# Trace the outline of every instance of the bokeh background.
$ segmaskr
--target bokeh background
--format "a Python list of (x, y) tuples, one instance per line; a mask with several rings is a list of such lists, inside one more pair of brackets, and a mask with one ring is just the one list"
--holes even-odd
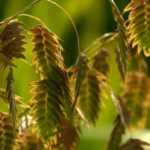
[[(110, 32), (114, 30), (116, 26), (112, 16), (111, 7), (108, 0), (55, 0), (67, 10), (72, 17), (77, 27), (79, 33), (81, 50), (86, 49), (89, 45), (89, 43), (93, 42), (96, 38), (100, 36), (106, 32)], [(64, 48), (64, 52), (65, 62), (67, 66), (71, 66), (75, 61), (78, 54), (76, 37), (72, 26), (68, 19), (59, 9), (54, 6), (49, 4), (46, 0), (42, 0), (42, 1), (31, 9), (28, 13), (40, 17), (50, 28), (54, 32), (60, 37), (62, 44)], [(95, 127), (85, 128), (83, 126), (81, 138), (78, 148), (78, 150), (103, 150), (106, 148), (107, 144), (112, 128), (113, 123), (116, 113), (114, 106), (110, 100), (106, 101), (106, 102), (102, 104), (102, 110), (98, 121)], [(28, 101), (30, 98), (30, 93), (28, 92), (30, 88), (30, 82), (36, 78), (35, 74), (31, 65), (31, 45), (27, 45), (27, 50), (26, 54), (27, 60), (23, 61), (16, 62), (19, 64), (15, 72), (15, 90), (18, 95), (22, 96), (25, 101)], [(0, 0), (0, 20), (1, 20), (14, 14), (23, 8), (31, 2), (31, 0)], [(112, 72), (112, 85), (117, 89), (117, 83), (119, 79), (116, 72)], [(121, 10), (128, 1), (126, 0), (116, 0), (116, 2)], [(31, 26), (33, 25), (31, 20), (23, 18), (27, 27)]]

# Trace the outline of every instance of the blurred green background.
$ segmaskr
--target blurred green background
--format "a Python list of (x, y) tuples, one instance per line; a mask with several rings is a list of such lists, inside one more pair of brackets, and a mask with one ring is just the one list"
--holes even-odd
[[(81, 50), (82, 50), (88, 47), (90, 43), (94, 41), (98, 37), (104, 33), (109, 32), (114, 30), (116, 25), (114, 21), (112, 16), (111, 7), (108, 0), (55, 0), (66, 9), (72, 17), (77, 27), (79, 33)], [(39, 17), (49, 26), (51, 30), (57, 34), (60, 38), (64, 48), (64, 52), (65, 62), (67, 66), (71, 66), (75, 61), (78, 54), (76, 37), (73, 28), (68, 19), (59, 9), (54, 6), (50, 4), (44, 0), (37, 5), (32, 8), (29, 13)], [(85, 128), (83, 126), (81, 138), (78, 148), (78, 150), (103, 150), (106, 148), (109, 137), (111, 132), (114, 119), (116, 115), (115, 109), (111, 102), (110, 98), (106, 98), (106, 102), (102, 104), (102, 110), (98, 121), (95, 127)], [(17, 94), (23, 97), (25, 101), (29, 100), (30, 96), (29, 90), (30, 88), (30, 82), (36, 78), (34, 71), (30, 64), (31, 62), (31, 45), (27, 45), (27, 53), (26, 51), (27, 60), (26, 62), (20, 61), (16, 62), (19, 64), (15, 72), (15, 90)], [(31, 2), (31, 0), (0, 0), (0, 20), (1, 20), (14, 14), (23, 8)], [(119, 78), (116, 71), (112, 71), (111, 76), (112, 74), (112, 85), (114, 85), (114, 88), (118, 88), (116, 82), (118, 82)], [(121, 10), (124, 7), (128, 0), (121, 0), (116, 1), (116, 2)], [(25, 18), (25, 24), (27, 27), (31, 25), (32, 26), (31, 20)]]

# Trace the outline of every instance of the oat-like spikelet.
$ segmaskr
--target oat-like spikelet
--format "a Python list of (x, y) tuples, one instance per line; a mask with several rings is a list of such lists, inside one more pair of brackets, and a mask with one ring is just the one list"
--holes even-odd
[(109, 55), (107, 50), (105, 49), (101, 49), (98, 54), (94, 57), (93, 66), (96, 70), (100, 72), (104, 75), (107, 76), (109, 69), (108, 61)]
[(101, 98), (101, 93), (102, 83), (99, 74), (100, 73), (93, 69), (92, 69), (87, 72), (87, 76), (84, 79), (80, 89), (79, 102), (79, 107), (83, 113), (89, 123), (91, 123), (95, 124), (97, 118), (100, 110)]
[(118, 38), (117, 36), (118, 45), (120, 48), (122, 59), (124, 59), (124, 61), (126, 60), (126, 56), (129, 49), (129, 45), (127, 39), (126, 29), (125, 20), (122, 14), (122, 13), (117, 6), (115, 2), (116, 1), (111, 0), (110, 2), (112, 7), (112, 12), (115, 20), (117, 24)]
[(69, 118), (70, 114), (71, 116), (72, 96), (71, 91), (69, 85), (69, 81), (66, 68), (65, 67), (63, 58), (61, 53), (62, 49), (60, 44), (55, 34), (51, 32), (50, 32), (45, 28), (40, 25), (32, 29), (33, 35), (34, 48), (33, 51), (33, 63), (37, 72), (40, 76), (40, 79), (36, 82), (33, 83), (32, 94), (32, 99), (34, 103), (33, 107), (34, 111), (34, 114), (39, 127), (41, 133), (45, 139), (48, 139), (51, 135), (54, 129), (56, 129), (60, 122), (60, 117), (65, 117)]
[(75, 127), (75, 124), (72, 124), (66, 120), (62, 119), (59, 129), (55, 136), (51, 139), (50, 140), (48, 144), (47, 145), (47, 149), (45, 150), (74, 150), (76, 149), (76, 145), (79, 139), (79, 127)]
[(114, 127), (112, 132), (111, 135), (108, 145), (108, 146), (107, 150), (121, 150), (119, 148), (122, 141), (122, 137), (125, 132), (125, 128), (121, 120), (121, 117), (118, 115), (115, 121), (115, 127)]
[(80, 88), (84, 79), (85, 77), (86, 79), (87, 73), (89, 69), (88, 62), (87, 64), (88, 60), (87, 57), (83, 54), (81, 54), (77, 65), (76, 68), (77, 72), (76, 70), (74, 74), (76, 74), (76, 78), (75, 91), (75, 99), (77, 99), (77, 96), (78, 98), (80, 92)]
[(4, 27), (0, 34), (0, 41), (1, 45), (0, 52), (2, 54), (9, 60), (11, 60), (15, 58), (24, 58), (24, 54), (23, 53), (25, 50), (23, 46), (25, 43), (25, 37), (23, 33), (24, 30), (23, 29), (22, 25), (19, 21), (15, 20), (13, 20), (9, 21), (5, 26), (4, 24)]
[(62, 49), (57, 37), (54, 33), (50, 32), (45, 28), (42, 26), (40, 25), (33, 29), (32, 28), (33, 38), (34, 45), (33, 54), (33, 63), (36, 68), (37, 72), (39, 72), (40, 75), (44, 77), (48, 76), (50, 71), (51, 71), (51, 66), (57, 66), (63, 69), (64, 69), (64, 61), (61, 52)]
[(32, 92), (33, 96), (32, 98), (34, 102), (33, 104), (34, 114), (39, 127), (41, 133), (44, 137), (46, 140), (53, 132), (53, 130), (57, 128), (60, 121), (61, 116), (63, 116), (63, 113), (61, 108), (62, 106), (62, 102), (60, 94), (60, 90), (62, 90), (54, 84), (47, 80), (42, 80), (40, 81), (36, 81), (33, 86), (32, 88)]
[(144, 127), (146, 122), (146, 120), (148, 116), (148, 110), (150, 107), (149, 101), (150, 95), (150, 80), (144, 73), (140, 72), (131, 72), (127, 74), (125, 81), (124, 88), (124, 92), (123, 96), (124, 98), (124, 102), (130, 113), (130, 118), (129, 125), (137, 127)]
[(66, 99), (71, 99), (70, 91), (69, 86), (69, 82), (66, 68), (64, 64), (64, 60), (62, 54), (62, 47), (58, 40), (57, 36), (54, 33), (50, 32), (45, 28), (40, 25), (32, 29), (33, 35), (34, 48), (33, 51), (33, 63), (36, 69), (36, 70), (40, 75), (40, 79), (50, 79), (56, 83), (58, 84), (62, 90)]
[(149, 10), (150, 5), (150, 1), (148, 0), (130, 0), (130, 2), (127, 6), (124, 11), (129, 13), (128, 19), (126, 24), (127, 26), (127, 30), (128, 42), (131, 44), (132, 48), (136, 48), (138, 54), (142, 51), (144, 52), (145, 56), (150, 56), (150, 38), (149, 40), (150, 32), (150, 16), (149, 18), (150, 12), (150, 8)]
[(106, 79), (107, 74), (109, 69), (109, 66), (107, 60), (108, 56), (108, 52), (106, 50), (102, 49), (94, 58), (92, 64), (90, 63), (89, 62), (86, 56), (87, 55), (82, 54), (79, 59), (79, 61), (77, 65), (77, 73), (75, 91), (75, 97), (77, 102), (76, 102), (84, 116), (89, 123), (91, 123), (95, 124), (96, 120), (98, 117), (98, 116), (100, 109), (102, 94), (102, 88), (104, 88), (104, 83)]
[(16, 141), (15, 150), (45, 150), (44, 148), (44, 144), (41, 138), (39, 137), (38, 137), (37, 133), (34, 133), (36, 132), (29, 129), (26, 129), (26, 130), (22, 132), (22, 133), (18, 135), (18, 137)]
[(2, 113), (1, 111), (0, 116), (0, 149), (3, 150), (13, 150), (14, 143), (15, 143), (16, 132), (13, 126), (13, 123), (11, 117), (6, 113)]

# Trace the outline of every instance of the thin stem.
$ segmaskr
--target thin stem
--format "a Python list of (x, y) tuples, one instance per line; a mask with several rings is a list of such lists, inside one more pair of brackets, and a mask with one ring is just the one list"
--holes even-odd
[(18, 15), (24, 13), (29, 10), (35, 5), (41, 1), (42, 0), (35, 0), (27, 6), (22, 10), (17, 13), (15, 14), (17, 15), (13, 15), (17, 17)]
[(27, 14), (20, 14), (17, 16), (23, 17), (27, 17), (38, 22), (42, 25), (49, 30), (49, 29), (43, 21), (39, 18), (35, 16)]
[(20, 15), (20, 14), (24, 13), (29, 10), (35, 5), (41, 1), (42, 0), (35, 0), (32, 2), (23, 9), (18, 12), (14, 15), (5, 19), (6, 20), (1, 21), (0, 24), (1, 25), (8, 22), (13, 19), (14, 19)]
[(67, 16), (69, 20), (72, 25), (76, 35), (77, 40), (78, 52), (78, 56), (76, 61), (76, 65), (77, 64), (79, 60), (80, 48), (80, 41), (78, 31), (76, 26), (70, 14), (60, 5), (56, 2), (52, 0), (45, 0), (54, 5), (61, 10), (62, 10), (63, 13)]
[(75, 99), (72, 106), (72, 110), (73, 112), (77, 104), (78, 100), (78, 99), (80, 88), (79, 88), (75, 96)]

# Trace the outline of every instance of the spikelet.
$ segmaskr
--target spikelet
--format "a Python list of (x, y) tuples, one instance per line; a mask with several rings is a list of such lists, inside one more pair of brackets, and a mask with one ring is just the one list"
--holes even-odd
[(78, 67), (79, 67), (77, 75), (76, 86), (77, 97), (79, 95), (78, 105), (82, 112), (85, 117), (89, 123), (95, 124), (97, 118), (100, 110), (101, 101), (102, 97), (102, 90), (104, 87), (104, 82), (105, 84), (107, 74), (109, 70), (108, 59), (108, 53), (104, 48), (97, 53), (93, 59), (92, 64), (90, 63), (89, 62), (85, 55), (81, 55), (79, 61)]
[(127, 39), (126, 31), (125, 20), (119, 9), (113, 0), (109, 1), (111, 2), (112, 10), (114, 17), (115, 20), (117, 24), (117, 29), (119, 36), (118, 35), (119, 46), (121, 46), (121, 50), (122, 56), (124, 59), (126, 58), (127, 50), (129, 50), (129, 45)]
[(150, 16), (149, 18), (150, 12), (150, 8), (149, 10), (150, 5), (150, 1), (148, 0), (143, 0), (145, 1), (139, 0), (131, 0), (130, 2), (125, 9), (124, 12), (129, 12), (129, 14), (127, 22), (127, 33), (129, 37), (128, 40), (132, 47), (133, 48), (137, 48), (137, 52), (138, 54), (142, 51), (144, 52), (145, 56), (150, 56), (150, 38), (149, 40), (150, 32)]
[(127, 54), (129, 51), (129, 46), (126, 33), (125, 18), (124, 20), (123, 16), (114, 1), (110, 1), (112, 6), (112, 11), (114, 16), (115, 22), (116, 20), (117, 26), (118, 36), (116, 37), (117, 39), (116, 55), (116, 59), (118, 66), (118, 68), (120, 72), (122, 79), (124, 80), (125, 76), (124, 78), (126, 70)]
[(41, 138), (37, 136), (37, 133), (34, 133), (36, 132), (29, 129), (26, 129), (26, 130), (22, 132), (22, 133), (18, 135), (18, 137), (16, 141), (15, 150), (45, 150), (44, 148), (44, 144)]
[[(57, 128), (60, 121), (61, 116), (63, 116), (64, 115), (61, 108), (62, 104), (61, 100), (61, 96), (60, 95), (59, 96), (60, 90), (58, 86), (58, 90), (56, 85), (47, 80), (39, 80), (41, 81), (37, 81), (32, 84), (32, 98), (34, 103), (33, 107), (34, 113), (34, 115), (38, 124), (41, 134), (43, 135), (45, 139), (49, 138), (50, 135), (52, 135), (53, 130)], [(52, 89), (54, 90), (51, 90)]]
[(13, 129), (13, 124), (11, 118), (7, 113), (2, 113), (1, 111), (0, 116), (0, 149), (3, 150), (13, 150), (13, 148), (15, 141), (16, 132), (14, 128)]
[(95, 124), (97, 118), (100, 110), (101, 98), (101, 81), (99, 77), (99, 73), (96, 70), (92, 69), (94, 70), (90, 70), (87, 72), (87, 76), (84, 79), (82, 85), (80, 89), (79, 103), (79, 107), (83, 113), (88, 122), (91, 123)]
[(57, 86), (61, 86), (60, 88), (62, 89), (66, 99), (71, 99), (71, 95), (69, 95), (70, 90), (69, 89), (69, 82), (66, 68), (64, 64), (64, 60), (61, 53), (62, 53), (62, 48), (59, 42), (57, 37), (54, 33), (50, 32), (45, 28), (40, 25), (39, 25), (32, 30), (33, 34), (34, 49), (33, 50), (33, 63), (35, 67), (37, 72), (39, 72), (40, 76), (40, 79), (50, 79), (54, 82), (58, 84)]
[(107, 76), (109, 69), (108, 61), (109, 55), (107, 50), (105, 49), (101, 49), (95, 57), (94, 56), (93, 66), (97, 71), (101, 73), (105, 76)]
[[(17, 111), (19, 115), (20, 114), (23, 112), (24, 112), (25, 109), (29, 109), (30, 108), (28, 104), (24, 103), (22, 97), (21, 97), (18, 95), (14, 95), (14, 97), (16, 102), (17, 108), (18, 106), (21, 110), (21, 112), (19, 111)], [(6, 90), (2, 88), (0, 88), (0, 101), (5, 101), (3, 102), (8, 103), (8, 100)]]
[(69, 85), (69, 82), (66, 68), (65, 67), (63, 58), (61, 52), (61, 46), (55, 34), (51, 32), (50, 32), (45, 28), (40, 25), (32, 29), (33, 35), (34, 48), (33, 51), (33, 63), (35, 67), (37, 72), (40, 76), (39, 80), (33, 83), (32, 90), (32, 99), (34, 103), (33, 107), (34, 111), (34, 115), (38, 124), (41, 133), (45, 139), (48, 139), (52, 133), (58, 126), (60, 122), (60, 118), (63, 117), (69, 117), (71, 114), (72, 97)]
[(62, 121), (60, 125), (59, 130), (56, 134), (50, 141), (47, 146), (47, 149), (45, 150), (74, 150), (76, 149), (76, 145), (79, 139), (79, 128), (74, 126), (76, 125), (74, 124), (69, 124), (71, 123), (64, 119), (62, 119)]
[(80, 90), (80, 88), (84, 79), (87, 75), (87, 73), (89, 69), (87, 62), (88, 64), (88, 60), (84, 54), (81, 54), (77, 65), (76, 68), (75, 74), (76, 76), (75, 91), (75, 99), (79, 96)]
[(129, 72), (126, 77), (124, 87), (124, 92), (123, 96), (124, 98), (124, 102), (128, 109), (130, 113), (130, 117), (129, 126), (140, 127), (144, 127), (146, 122), (146, 120), (148, 116), (148, 110), (150, 107), (149, 103), (150, 93), (150, 80), (144, 73), (140, 72)]
[(125, 23), (125, 21), (119, 9), (113, 0), (109, 1), (111, 2), (112, 10), (114, 17), (115, 20), (117, 24), (117, 29), (121, 35), (121, 37), (124, 39), (122, 40), (126, 40), (126, 36), (125, 29), (126, 31), (125, 26), (124, 21)]
[(109, 141), (107, 150), (119, 150), (120, 145), (122, 140), (122, 137), (125, 132), (125, 129), (123, 124), (122, 123), (120, 116), (117, 116), (116, 120), (115, 121), (115, 126), (111, 134), (110, 140)]
[(64, 61), (61, 53), (62, 49), (62, 48), (59, 42), (57, 37), (54, 33), (50, 32), (45, 28), (40, 25), (32, 29), (33, 37), (34, 46), (33, 53), (33, 64), (35, 67), (38, 73), (43, 77), (40, 78), (46, 78), (49, 74), (51, 70), (52, 65), (53, 67), (57, 66), (61, 68), (61, 69), (65, 69), (64, 66)]
[(13, 20), (9, 21), (6, 25), (5, 23), (2, 32), (1, 30), (0, 37), (0, 54), (3, 59), (4, 61), (5, 59), (4, 65), (6, 65), (10, 63), (10, 64), (12, 63), (8, 61), (12, 61), (15, 58), (24, 58), (23, 52), (25, 51), (25, 50), (23, 46), (25, 43), (25, 37), (23, 33), (24, 30), (23, 29), (22, 25), (19, 21), (15, 20)]

